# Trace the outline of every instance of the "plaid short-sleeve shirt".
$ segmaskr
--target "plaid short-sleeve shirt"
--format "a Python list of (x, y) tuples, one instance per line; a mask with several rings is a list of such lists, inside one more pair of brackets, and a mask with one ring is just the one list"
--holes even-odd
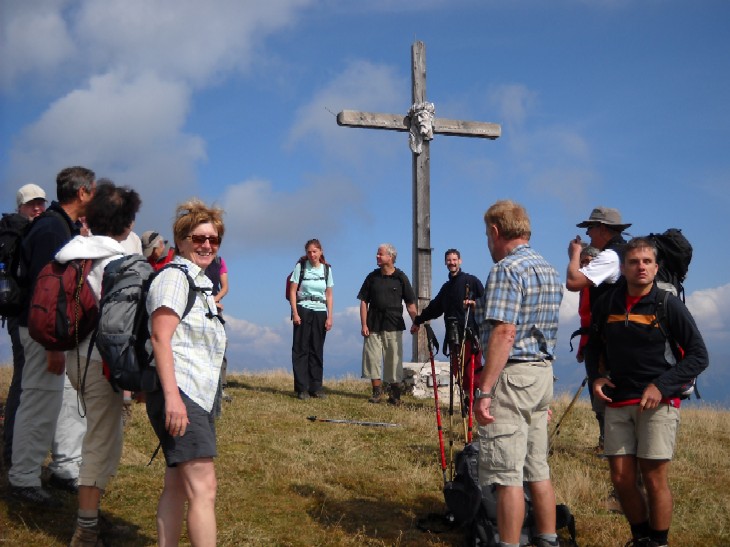
[[(218, 312), (212, 295), (212, 282), (198, 266), (177, 255), (172, 262), (185, 265), (197, 288), (210, 288), (211, 291), (201, 292), (196, 291), (194, 304), (190, 311), (182, 320), (172, 335), (172, 345), (175, 373), (178, 386), (184, 393), (209, 413), (212, 409), (218, 387), (220, 372), (226, 344), (226, 335), (222, 322), (211, 316)], [(188, 282), (185, 274), (176, 268), (167, 268), (155, 277), (149, 289), (147, 300), (147, 310), (151, 318), (154, 311), (161, 307), (169, 308), (182, 318), (188, 300)], [(152, 326), (150, 318), (149, 328), (151, 332)]]
[(559, 310), (563, 293), (563, 287), (556, 270), (539, 254), (525, 243), (516, 247), (506, 257), (495, 264), (490, 271), (485, 288), (485, 295), (477, 304), (476, 317), (479, 324), (482, 347), (486, 348), (491, 331), (495, 321), (516, 325), (515, 341), (510, 354), (510, 359), (530, 361), (553, 359), (557, 335)]

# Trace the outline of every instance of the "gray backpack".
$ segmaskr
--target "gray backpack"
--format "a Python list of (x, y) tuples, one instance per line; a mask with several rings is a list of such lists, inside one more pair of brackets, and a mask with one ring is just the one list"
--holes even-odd
[(97, 329), (94, 334), (95, 342), (104, 362), (104, 372), (115, 391), (126, 390), (135, 392), (146, 391), (155, 391), (159, 386), (155, 368), (151, 364), (154, 356), (146, 350), (146, 343), (150, 336), (148, 325), (149, 316), (146, 307), (146, 300), (149, 287), (156, 275), (167, 268), (176, 268), (185, 273), (189, 287), (187, 304), (181, 320), (188, 314), (195, 301), (195, 292), (204, 290), (196, 287), (185, 266), (171, 262), (157, 272), (142, 255), (128, 255), (112, 261), (105, 268), (102, 283), (102, 295), (99, 307), (99, 320)]

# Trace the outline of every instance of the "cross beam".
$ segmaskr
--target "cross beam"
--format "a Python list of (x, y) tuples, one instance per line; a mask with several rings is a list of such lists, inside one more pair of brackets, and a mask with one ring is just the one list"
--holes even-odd
[[(432, 269), (430, 239), (430, 141), (428, 137), (422, 144), (420, 153), (413, 151), (413, 271), (411, 279), (417, 298), (417, 306), (419, 313), (431, 301), (431, 273)], [(344, 126), (410, 132), (412, 123), (411, 116), (343, 110), (337, 116), (337, 125)], [(494, 123), (455, 120), (433, 117), (432, 133), (436, 134), (477, 138), (495, 139), (501, 136), (501, 125)], [(426, 84), (425, 43), (418, 41), (412, 45), (412, 103), (416, 105), (426, 103)], [(413, 342), (412, 361), (417, 362), (425, 362), (429, 357), (424, 329), (420, 329)]]
[[(385, 114), (344, 110), (337, 115), (337, 123), (341, 126), (391, 130), (405, 132), (410, 131), (410, 117), (394, 114)], [(484, 122), (474, 122), (441, 118), (434, 118), (433, 133), (453, 136), (476, 137), (494, 140), (501, 136), (501, 128), (499, 124)]]

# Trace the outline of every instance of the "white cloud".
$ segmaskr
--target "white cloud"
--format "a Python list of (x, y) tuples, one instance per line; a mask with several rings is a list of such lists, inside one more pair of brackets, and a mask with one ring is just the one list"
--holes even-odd
[(197, 167), (206, 157), (205, 144), (200, 137), (185, 132), (193, 89), (217, 83), (235, 71), (246, 70), (254, 61), (254, 52), (268, 34), (293, 24), (298, 13), (311, 4), (313, 0), (283, 0), (268, 3), (251, 0), (216, 0), (208, 3), (195, 0), (81, 0), (71, 1), (3, 2), (0, 60), (5, 88), (43, 79), (62, 79), (69, 92), (52, 102), (34, 123), (24, 128), (13, 141), (6, 178), (10, 187), (32, 180), (53, 181), (57, 172), (65, 166), (76, 164), (91, 166), (97, 173), (140, 190), (144, 203), (137, 225), (160, 224), (159, 211), (165, 211), (164, 224), (172, 217), (174, 202), (196, 193)]
[(104, 2), (86, 0), (82, 5), (76, 22), (79, 40), (88, 45), (91, 58), (96, 65), (130, 67), (143, 71), (153, 70), (171, 79), (182, 79), (195, 85), (204, 85), (222, 73), (247, 68), (253, 59), (256, 40), (293, 23), (298, 10), (311, 4), (313, 0), (282, 0), (275, 2), (261, 2), (257, 0), (218, 0), (207, 2), (192, 0), (108, 0)]
[(300, 11), (312, 4), (314, 0), (280, 0), (276, 2), (261, 2), (257, 0), (215, 0), (207, 3), (194, 0), (81, 0), (73, 1), (44, 0), (28, 2), (2, 2), (2, 28), (3, 86), (16, 85), (23, 78), (33, 78), (40, 72), (44, 77), (55, 71), (59, 73), (70, 68), (88, 77), (97, 72), (124, 69), (140, 72), (154, 71), (164, 78), (183, 81), (196, 86), (206, 85), (228, 71), (247, 69), (254, 59), (257, 40), (276, 30), (292, 25)]
[(518, 179), (526, 180), (525, 193), (557, 198), (572, 209), (585, 200), (587, 189), (595, 186), (598, 178), (593, 165), (593, 155), (590, 144), (582, 134), (574, 128), (550, 125), (536, 125), (535, 120), (540, 104), (538, 94), (523, 84), (510, 84), (492, 88), (488, 94), (488, 102), (497, 106), (500, 113), (499, 119), (505, 127), (504, 136), (513, 156)]
[(226, 219), (226, 231), (238, 235), (229, 241), (232, 248), (245, 248), (290, 247), (292, 234), (311, 233), (336, 233), (342, 230), (353, 215), (363, 214), (360, 210), (361, 192), (351, 181), (342, 177), (320, 177), (305, 184), (293, 192), (281, 192), (267, 180), (252, 180), (228, 186), (222, 203), (236, 204), (235, 213)]
[(723, 343), (726, 347), (730, 339), (730, 283), (719, 287), (695, 291), (687, 296), (687, 306), (691, 312), (708, 346)]
[(130, 79), (117, 71), (92, 78), (85, 88), (76, 90), (52, 103), (39, 120), (24, 129), (11, 153), (12, 163), (10, 179), (53, 180), (57, 171), (70, 164), (90, 165), (100, 175), (108, 176), (119, 183), (132, 185), (141, 192), (143, 200), (152, 203), (172, 189), (184, 195), (192, 191), (195, 175), (195, 163), (205, 158), (204, 145), (200, 138), (186, 134), (182, 129), (189, 106), (189, 92), (184, 86), (160, 79), (149, 72)]
[[(288, 140), (290, 146), (297, 144), (306, 139), (316, 139), (318, 145), (322, 142), (324, 151), (335, 157), (344, 155), (349, 159), (355, 159), (362, 156), (359, 152), (368, 134), (374, 130), (363, 130), (345, 129), (338, 126), (333, 116), (342, 110), (353, 110), (396, 114), (401, 113), (405, 116), (410, 105), (407, 101), (409, 87), (407, 80), (392, 67), (379, 65), (364, 61), (354, 61), (344, 71), (327, 85), (317, 92), (310, 102), (298, 109)], [(384, 147), (377, 153), (392, 153), (392, 147)], [(405, 147), (407, 146), (407, 133), (401, 133)]]
[(45, 1), (21, 2), (4, 1), (0, 6), (0, 48), (2, 59), (0, 66), (0, 87), (6, 90), (15, 86), (17, 80), (25, 76), (44, 72), (58, 67), (76, 53), (75, 45), (61, 14), (65, 3), (57, 0), (43, 0)]
[(488, 94), (488, 102), (497, 107), (501, 123), (515, 129), (524, 125), (529, 115), (537, 105), (538, 99), (537, 93), (531, 90), (526, 86), (522, 84), (505, 84), (500, 86), (496, 86), (491, 89)]

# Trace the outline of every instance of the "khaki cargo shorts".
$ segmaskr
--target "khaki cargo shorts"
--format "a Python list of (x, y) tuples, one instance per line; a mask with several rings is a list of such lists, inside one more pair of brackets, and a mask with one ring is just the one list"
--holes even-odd
[(369, 336), (364, 338), (362, 357), (362, 378), (371, 379), (381, 379), (381, 372), (383, 383), (394, 383), (401, 382), (403, 378), (403, 331), (383, 331), (381, 332), (371, 332)]
[(522, 486), (523, 481), (536, 482), (549, 479), (547, 422), (549, 405), (553, 394), (553, 371), (550, 362), (537, 362), (508, 364), (500, 375), (489, 411), (495, 418), (495, 422), (479, 428), (480, 443), (479, 466), (479, 479), (482, 486), (497, 484), (507, 486)]
[(657, 408), (641, 411), (639, 405), (634, 405), (619, 407), (607, 407), (605, 414), (605, 430), (604, 451), (607, 456), (628, 455), (634, 455), (639, 458), (657, 460), (672, 460), (673, 452), (680, 420), (679, 409), (667, 404), (661, 404)]

